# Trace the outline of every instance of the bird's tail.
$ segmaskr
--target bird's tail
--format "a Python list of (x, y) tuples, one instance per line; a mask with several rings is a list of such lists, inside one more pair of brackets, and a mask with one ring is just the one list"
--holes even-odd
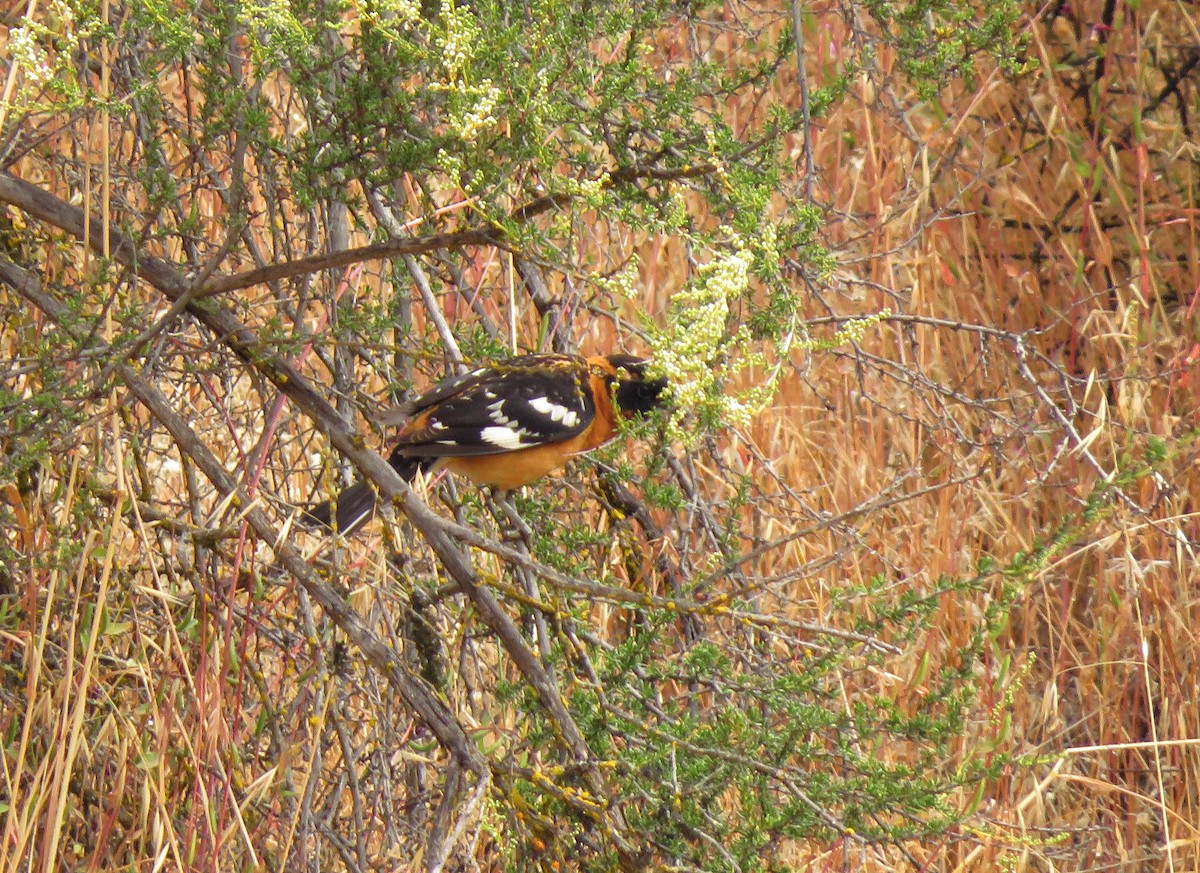
[[(376, 508), (376, 491), (367, 482), (359, 482), (341, 491), (334, 499), (317, 504), (304, 512), (302, 518), (307, 525), (336, 531), (344, 536), (350, 536), (372, 518)], [(405, 481), (410, 481), (422, 470), (431, 465), (432, 459), (424, 458), (411, 458), (400, 455), (396, 450), (389, 459), (389, 463)]]

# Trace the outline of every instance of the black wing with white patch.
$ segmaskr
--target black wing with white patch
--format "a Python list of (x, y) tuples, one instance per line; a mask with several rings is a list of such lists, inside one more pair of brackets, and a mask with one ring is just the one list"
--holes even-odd
[(581, 361), (563, 356), (530, 356), (507, 362), (503, 367), (479, 369), (432, 391), (414, 402), (412, 426), (401, 436), (396, 450), (407, 457), (445, 457), (491, 455), (564, 441), (584, 431), (594, 419), (595, 409), (588, 382), (588, 370)]

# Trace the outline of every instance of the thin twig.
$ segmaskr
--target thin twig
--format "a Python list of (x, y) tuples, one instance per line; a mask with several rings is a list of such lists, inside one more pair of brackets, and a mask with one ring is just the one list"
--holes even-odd
[(804, 151), (805, 169), (803, 187), (804, 200), (811, 200), (811, 191), (815, 175), (813, 152), (813, 143), (810, 112), (810, 100), (805, 61), (805, 47), (802, 22), (801, 0), (792, 0), (791, 9), (797, 60), (797, 74), (800, 92), (802, 130), (804, 141)]

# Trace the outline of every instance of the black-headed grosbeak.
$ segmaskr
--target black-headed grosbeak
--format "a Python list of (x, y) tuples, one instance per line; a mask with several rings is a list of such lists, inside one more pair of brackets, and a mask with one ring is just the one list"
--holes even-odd
[[(461, 475), (479, 485), (508, 490), (523, 486), (561, 467), (574, 457), (603, 445), (615, 436), (617, 415), (632, 416), (662, 405), (666, 379), (646, 379), (646, 360), (623, 354), (588, 357), (557, 354), (520, 356), (475, 370), (446, 382), (400, 408), (406, 420), (388, 462), (408, 482), (420, 472), (445, 469)], [(362, 481), (342, 491), (334, 500), (319, 504), (307, 513), (308, 520), (348, 535), (370, 519), (375, 509), (375, 491)]]

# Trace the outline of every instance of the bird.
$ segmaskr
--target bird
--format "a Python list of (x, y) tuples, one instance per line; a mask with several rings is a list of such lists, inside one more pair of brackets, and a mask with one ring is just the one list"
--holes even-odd
[[(505, 492), (530, 483), (563, 466), (571, 460), (608, 442), (616, 435), (618, 416), (630, 418), (666, 405), (668, 380), (647, 376), (648, 360), (627, 354), (585, 356), (562, 354), (528, 354), (488, 364), (446, 381), (397, 410), (404, 422), (388, 461), (402, 478), (411, 482), (418, 473), (446, 469), (479, 485)], [(336, 530), (343, 535), (352, 534), (373, 517), (377, 495), (368, 483), (360, 481), (307, 511), (304, 517), (310, 526)]]

